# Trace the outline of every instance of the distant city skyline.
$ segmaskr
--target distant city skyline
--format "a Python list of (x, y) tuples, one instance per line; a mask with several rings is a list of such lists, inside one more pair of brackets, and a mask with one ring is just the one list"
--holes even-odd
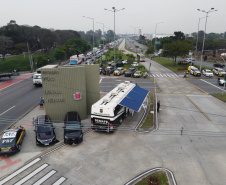
[[(143, 0), (137, 1), (133, 0), (129, 2), (124, 0), (117, 0), (113, 1), (99, 0), (93, 1), (89, 0), (85, 0), (77, 2), (73, 0), (47, 0), (49, 1), (41, 0), (37, 1), (29, 0), (11, 1), (0, 0), (2, 9), (0, 13), (1, 17), (0, 23), (0, 27), (8, 24), (11, 20), (15, 20), (18, 25), (41, 26), (39, 27), (50, 29), (85, 31), (93, 30), (93, 21), (94, 23), (94, 30), (103, 29), (103, 25), (105, 26), (104, 30), (114, 30), (114, 12), (112, 12), (112, 7), (116, 8), (115, 19), (115, 29), (116, 34), (131, 34), (141, 28), (142, 33), (150, 34), (157, 33), (161, 33), (172, 34), (176, 31), (180, 31), (186, 34), (190, 34), (198, 31), (198, 24), (199, 18), (206, 16), (206, 13), (196, 10), (199, 9), (207, 11), (214, 7), (216, 11), (209, 14), (207, 22), (206, 33), (224, 33), (226, 30), (225, 24), (223, 21), (226, 16), (226, 11), (222, 8), (226, 7), (226, 0), (201, 0), (197, 1), (193, 0), (183, 0), (183, 4), (181, 0), (174, 0), (170, 1), (166, 0), (152, 2), (148, 0)], [(205, 20), (204, 18), (200, 20), (199, 30), (204, 30), (205, 26)], [(92, 18), (93, 20), (82, 17), (84, 16)], [(157, 23), (164, 22), (161, 24)]]

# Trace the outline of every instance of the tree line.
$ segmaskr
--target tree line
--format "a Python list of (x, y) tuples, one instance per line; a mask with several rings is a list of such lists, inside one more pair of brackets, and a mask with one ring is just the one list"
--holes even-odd
[[(73, 41), (86, 45), (81, 47), (84, 49), (78, 48), (77, 49), (82, 51), (80, 52), (85, 52), (91, 48), (93, 43), (93, 33), (94, 35), (94, 45), (97, 46), (104, 41), (101, 40), (104, 39), (105, 43), (113, 41), (114, 36), (114, 32), (111, 30), (106, 31), (108, 32), (102, 33), (101, 29), (93, 31), (93, 30), (88, 31), (85, 33), (84, 31), (64, 30), (57, 30), (42, 28), (38, 26), (18, 25), (15, 20), (11, 20), (7, 25), (0, 27), (0, 53), (4, 55), (7, 53), (14, 54), (20, 54), (28, 51), (28, 46), (31, 51), (35, 51), (39, 49), (42, 49), (46, 51), (60, 47), (64, 46), (65, 44), (68, 45), (67, 41), (71, 39), (76, 39)], [(79, 44), (74, 44), (77, 45)]]

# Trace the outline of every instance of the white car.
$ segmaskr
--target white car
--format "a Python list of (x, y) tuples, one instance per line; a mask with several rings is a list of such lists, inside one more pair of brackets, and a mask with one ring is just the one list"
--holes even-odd
[(125, 60), (121, 62), (124, 64), (127, 64), (127, 60)]
[(136, 67), (140, 65), (136, 62), (132, 62), (134, 63), (130, 65), (133, 67)]
[(208, 69), (204, 69), (203, 71), (202, 69), (202, 73), (204, 76), (213, 77), (213, 72), (212, 71)]
[(220, 85), (224, 85), (225, 84), (225, 80), (223, 79), (218, 79), (218, 84)]

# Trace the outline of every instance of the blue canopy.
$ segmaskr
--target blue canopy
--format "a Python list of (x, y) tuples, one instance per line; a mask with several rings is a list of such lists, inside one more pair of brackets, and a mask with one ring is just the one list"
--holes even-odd
[(146, 97), (149, 92), (148, 90), (141, 88), (137, 86), (135, 86), (127, 95), (119, 104), (133, 110), (137, 112), (139, 112), (140, 109), (142, 104)]

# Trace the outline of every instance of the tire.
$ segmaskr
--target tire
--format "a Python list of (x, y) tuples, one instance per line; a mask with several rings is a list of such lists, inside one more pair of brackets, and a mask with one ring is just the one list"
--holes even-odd
[(21, 145), (19, 143), (18, 147), (18, 151), (22, 150), (21, 149)]
[(119, 120), (119, 124), (123, 123), (122, 122), (122, 116)]

